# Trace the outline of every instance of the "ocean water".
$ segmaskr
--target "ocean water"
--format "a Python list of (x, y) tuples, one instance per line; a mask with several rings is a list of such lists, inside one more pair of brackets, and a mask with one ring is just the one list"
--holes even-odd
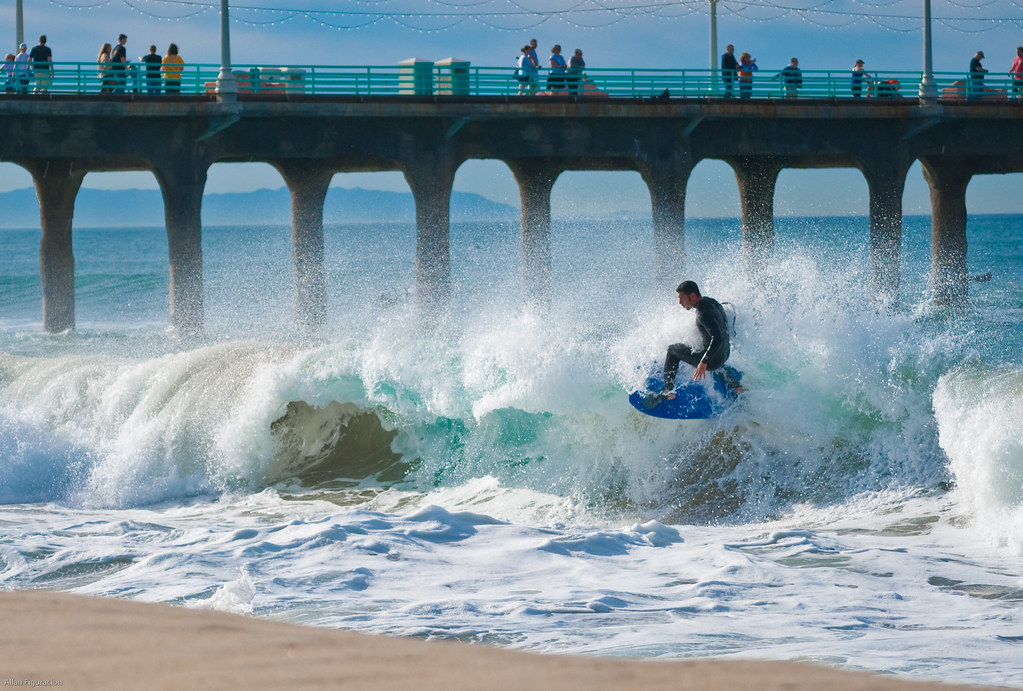
[(678, 307), (672, 288), (654, 285), (651, 228), (646, 223), (554, 221), (555, 297), (549, 312), (531, 312), (520, 301), (516, 223), (455, 224), (452, 229), (453, 296), (448, 313), (426, 323), (414, 310), (414, 227), (404, 223), (326, 228), (329, 316), (323, 328), (310, 334), (293, 328), (288, 227), (213, 227), (203, 230), (207, 333), (185, 340), (169, 331), (167, 242), (162, 228), (75, 229), (77, 326), (73, 334), (47, 335), (41, 329), (37, 230), (0, 231), (0, 587), (52, 589), (235, 612), (310, 625), (433, 639), (456, 639), (540, 652), (643, 657), (797, 659), (918, 679), (1023, 686), (1023, 215), (969, 218), (970, 273), (991, 279), (971, 283), (968, 308), (940, 309), (929, 303), (929, 218), (905, 219), (901, 304), (894, 310), (870, 301), (866, 218), (778, 219), (776, 252), (761, 276), (742, 273), (737, 219), (688, 221), (688, 266), (678, 272), (735, 309), (732, 364), (744, 372), (747, 391), (738, 405), (711, 421), (674, 422), (645, 417), (628, 406), (627, 395), (671, 342), (696, 339), (692, 315)]

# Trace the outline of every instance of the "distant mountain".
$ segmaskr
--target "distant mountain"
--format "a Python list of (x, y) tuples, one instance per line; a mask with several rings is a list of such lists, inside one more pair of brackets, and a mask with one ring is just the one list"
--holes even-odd
[[(84, 227), (161, 226), (165, 223), (162, 194), (157, 190), (101, 190), (82, 188), (77, 196), (73, 226)], [(264, 189), (246, 193), (205, 194), (202, 207), (202, 221), (203, 225), (272, 224), (291, 224), (290, 194), (285, 187), (274, 190)], [(324, 204), (324, 223), (415, 221), (415, 204), (411, 193), (360, 189), (330, 188)], [(451, 221), (468, 221), (501, 219), (514, 220), (518, 214), (517, 208), (490, 200), (477, 194), (454, 191), (451, 200)], [(0, 228), (39, 228), (39, 207), (34, 188), (0, 193)]]

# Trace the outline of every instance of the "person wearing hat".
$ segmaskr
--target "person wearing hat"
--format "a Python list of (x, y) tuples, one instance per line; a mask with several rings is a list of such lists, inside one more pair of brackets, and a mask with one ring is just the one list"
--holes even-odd
[(864, 81), (870, 83), (871, 76), (864, 69), (864, 60), (857, 59), (851, 72), (851, 89), (853, 97), (857, 98), (861, 97), (862, 88)]
[(22, 42), (19, 47), (19, 51), (15, 59), (16, 87), (17, 93), (22, 94), (27, 94), (32, 75), (30, 57), (27, 51), (28, 47), (26, 43)]
[(967, 99), (973, 101), (980, 100), (984, 92), (984, 74), (989, 71), (982, 67), (981, 61), (985, 56), (982, 50), (977, 52), (970, 62), (969, 73), (967, 88)]

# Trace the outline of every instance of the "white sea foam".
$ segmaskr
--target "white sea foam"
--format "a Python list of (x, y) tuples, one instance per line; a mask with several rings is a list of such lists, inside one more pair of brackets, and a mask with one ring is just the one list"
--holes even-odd
[(967, 364), (941, 378), (934, 395), (934, 408), (939, 427), (940, 443), (947, 454), (959, 494), (974, 516), (977, 527), (997, 541), (1023, 555), (1023, 370), (1005, 368), (993, 369), (976, 364)]
[[(1020, 657), (1019, 366), (982, 316), (959, 317), (921, 305), (897, 311), (865, 301), (863, 256), (789, 245), (754, 281), (738, 271), (735, 248), (701, 254), (692, 278), (736, 310), (732, 363), (744, 372), (748, 391), (736, 406), (716, 420), (680, 423), (642, 416), (624, 400), (671, 341), (696, 339), (692, 316), (675, 303), (672, 287), (644, 288), (652, 248), (614, 237), (616, 256), (604, 263), (581, 242), (557, 250), (578, 255), (557, 277), (558, 296), (543, 315), (510, 305), (508, 285), (496, 299), (470, 265), (458, 274), (471, 283), (449, 318), (423, 325), (406, 299), (345, 303), (344, 316), (311, 339), (230, 324), (266, 306), (238, 304), (247, 292), (228, 293), (230, 275), (211, 282), (211, 341), (193, 344), (115, 326), (61, 337), (1, 332), (0, 384), (0, 576), (5, 587), (45, 587), (226, 610), (305, 623), (403, 635), (482, 641), (530, 650), (652, 657), (733, 656), (798, 659), (948, 681), (1023, 685)], [(374, 284), (354, 286), (353, 297), (393, 288)], [(991, 352), (1006, 366), (981, 365)], [(491, 256), (488, 268), (515, 271)], [(268, 306), (288, 301), (278, 289)]]

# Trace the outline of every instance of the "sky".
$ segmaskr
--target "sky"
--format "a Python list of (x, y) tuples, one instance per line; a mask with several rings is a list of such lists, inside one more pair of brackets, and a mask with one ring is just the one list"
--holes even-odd
[[(521, 45), (535, 36), (543, 54), (554, 43), (583, 50), (589, 67), (622, 67), (707, 69), (710, 59), (708, 0), (239, 0), (230, 4), (231, 57), (235, 64), (390, 65), (411, 57), (433, 60), (456, 56), (478, 66), (513, 66)], [(781, 68), (795, 55), (803, 69), (849, 69), (857, 58), (865, 60), (868, 71), (923, 69), (922, 0), (717, 0), (718, 48), (733, 42), (738, 52), (750, 50), (762, 68)], [(23, 0), (25, 41), (31, 46), (44, 33), (57, 61), (93, 61), (102, 42), (115, 42), (118, 33), (128, 34), (128, 55), (136, 60), (154, 43), (161, 53), (174, 41), (187, 62), (220, 64), (220, 0)], [(1007, 72), (1017, 45), (1023, 44), (1023, 4), (1017, 0), (931, 0), (933, 61), (935, 72), (965, 72), (974, 52), (984, 50), (986, 67), (993, 73)], [(784, 170), (779, 177), (775, 200), (775, 215), (866, 215), (867, 186), (858, 170), (831, 170)], [(552, 201), (553, 214), (636, 212), (649, 212), (649, 195), (637, 172), (565, 172), (554, 186)], [(731, 169), (720, 161), (703, 161), (696, 166), (687, 188), (686, 211), (692, 217), (738, 217), (738, 191)], [(969, 213), (1023, 213), (1023, 174), (976, 176), (966, 190)], [(517, 206), (518, 191), (508, 167), (497, 161), (468, 161), (459, 169), (454, 188)], [(207, 193), (283, 187), (281, 176), (264, 163), (216, 164), (208, 172)], [(397, 172), (337, 174), (333, 186), (408, 191), (404, 177)], [(82, 186), (108, 189), (157, 188), (153, 175), (144, 172), (90, 173)], [(930, 209), (927, 187), (917, 163), (907, 176), (904, 214), (928, 214)], [(0, 162), (0, 192), (32, 186), (30, 175), (13, 164)], [(0, 29), (15, 46), (15, 0), (8, 0), (0, 12)]]

